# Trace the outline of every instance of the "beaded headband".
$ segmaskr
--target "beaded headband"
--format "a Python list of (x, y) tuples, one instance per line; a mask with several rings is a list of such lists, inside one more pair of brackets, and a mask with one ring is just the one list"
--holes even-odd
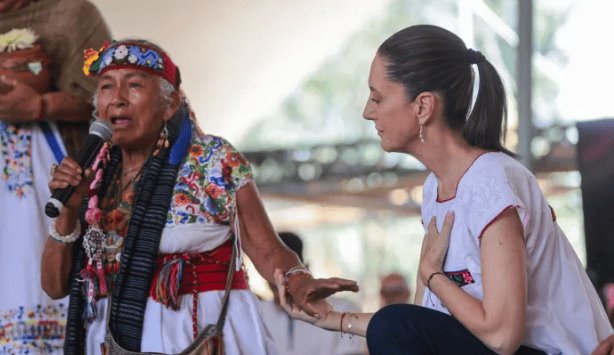
[(108, 70), (115, 69), (130, 68), (146, 72), (163, 78), (172, 84), (175, 88), (179, 88), (181, 81), (179, 69), (165, 52), (153, 48), (144, 44), (126, 41), (112, 43), (106, 42), (99, 50), (91, 49), (84, 50), (84, 60), (83, 71), (88, 76), (97, 76), (101, 75)]

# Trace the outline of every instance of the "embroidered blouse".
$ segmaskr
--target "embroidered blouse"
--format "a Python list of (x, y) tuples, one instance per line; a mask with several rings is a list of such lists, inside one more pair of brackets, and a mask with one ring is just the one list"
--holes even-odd
[[(504, 153), (490, 152), (478, 157), (459, 181), (455, 197), (444, 201), (437, 201), (437, 179), (432, 173), (425, 182), (422, 213), (425, 229), (432, 217), (436, 217), (438, 230), (441, 230), (446, 212), (452, 210), (455, 214), (455, 221), (451, 232), (449, 248), (444, 266), (444, 273), (466, 292), (479, 300), (483, 300), (482, 269), (480, 254), (480, 242), (485, 229), (506, 209), (515, 207), (523, 227), (527, 258), (528, 297), (527, 302), (526, 329), (522, 344), (554, 354), (590, 353), (600, 340), (611, 334), (612, 330), (596, 292), (568, 240), (557, 224), (552, 211), (541, 191), (535, 176), (514, 159)], [(423, 296), (423, 306), (449, 314), (448, 308), (426, 287)]]
[(253, 180), (251, 167), (244, 157), (229, 142), (222, 138), (210, 135), (206, 135), (200, 139), (196, 139), (189, 149), (187, 160), (179, 172), (173, 200), (167, 218), (167, 227), (174, 225), (190, 223), (206, 223), (229, 224), (235, 210), (235, 197), (237, 190)]

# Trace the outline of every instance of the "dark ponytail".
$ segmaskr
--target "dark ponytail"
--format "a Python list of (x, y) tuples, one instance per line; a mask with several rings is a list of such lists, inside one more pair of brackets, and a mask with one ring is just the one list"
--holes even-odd
[[(467, 142), (473, 146), (488, 150), (500, 151), (513, 156), (516, 156), (502, 146), (507, 120), (506, 99), (502, 82), (496, 70), (480, 53), (467, 48), (462, 40), (452, 32), (436, 26), (428, 25), (419, 25), (406, 28), (389, 37), (378, 49), (378, 53), (387, 60), (387, 72), (389, 79), (402, 84), (407, 90), (408, 98), (413, 101), (421, 92), (431, 91), (440, 93), (444, 97), (446, 123), (450, 128), (461, 131)], [(477, 64), (479, 75), (479, 90), (471, 115), (467, 118), (471, 103), (473, 80), (471, 64)]]

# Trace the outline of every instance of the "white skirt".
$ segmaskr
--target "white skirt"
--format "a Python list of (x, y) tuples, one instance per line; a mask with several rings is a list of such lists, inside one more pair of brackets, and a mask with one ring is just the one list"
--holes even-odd
[[(225, 351), (228, 355), (240, 354), (255, 355), (273, 355), (277, 353), (272, 337), (260, 317), (258, 299), (248, 290), (232, 290), (230, 295), (227, 314), (223, 331)], [(143, 334), (141, 344), (141, 351), (171, 354), (179, 353), (191, 344), (194, 339), (192, 327), (193, 294), (180, 295), (180, 309), (175, 311), (152, 299), (148, 300), (144, 316)], [(163, 232), (160, 244), (160, 252), (166, 254), (188, 251), (197, 252), (213, 249), (225, 242), (230, 227), (212, 224), (194, 224), (167, 226)], [(198, 330), (202, 331), (207, 324), (217, 323), (223, 301), (224, 291), (207, 291), (198, 294)], [(88, 355), (101, 353), (100, 344), (104, 342), (106, 328), (107, 298), (97, 301), (97, 317), (88, 328), (86, 346)]]
[[(277, 353), (272, 339), (269, 332), (260, 318), (256, 297), (249, 291), (245, 290), (236, 290), (231, 292), (225, 324), (223, 328), (225, 352), (229, 355), (237, 354), (262, 355)], [(151, 299), (148, 300), (144, 318), (143, 334), (141, 344), (141, 351), (148, 352), (159, 352), (169, 354), (179, 353), (193, 342), (192, 319), (192, 309), (193, 295), (181, 295), (181, 308), (177, 311), (167, 308), (162, 304)], [(208, 324), (212, 324), (217, 322), (223, 299), (223, 291), (209, 291), (198, 294), (198, 327), (200, 332)], [(87, 354), (101, 354), (100, 346), (104, 341), (106, 330), (106, 324), (107, 298), (97, 302), (98, 317), (88, 328), (87, 334), (86, 349)]]

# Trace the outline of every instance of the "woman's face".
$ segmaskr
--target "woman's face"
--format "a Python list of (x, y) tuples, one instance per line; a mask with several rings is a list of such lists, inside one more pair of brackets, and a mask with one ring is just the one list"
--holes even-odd
[(112, 125), (113, 133), (112, 141), (122, 148), (135, 149), (151, 149), (157, 141), (164, 122), (172, 116), (171, 105), (163, 99), (159, 82), (157, 77), (135, 69), (113, 69), (104, 73), (98, 80), (97, 103), (97, 110), (100, 119), (110, 121)]
[(370, 95), (364, 110), (363, 115), (365, 119), (373, 121), (376, 129), (381, 140), (381, 145), (384, 150), (388, 152), (407, 152), (411, 143), (415, 141), (418, 137), (419, 127), (415, 117), (413, 103), (408, 100), (406, 91), (403, 85), (388, 79), (386, 73), (386, 60), (378, 54), (374, 58), (370, 71), (369, 80)]

